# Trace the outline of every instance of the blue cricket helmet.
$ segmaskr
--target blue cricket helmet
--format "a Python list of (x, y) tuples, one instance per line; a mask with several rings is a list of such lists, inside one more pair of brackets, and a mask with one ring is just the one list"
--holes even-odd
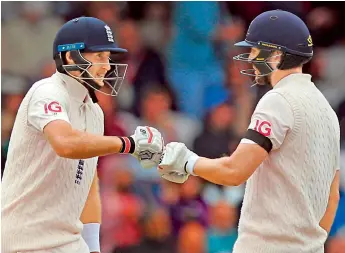
[(252, 47), (260, 49), (260, 53), (253, 59), (249, 59), (249, 54), (241, 54), (232, 58), (237, 61), (248, 62), (254, 65), (259, 70), (260, 74), (255, 74), (255, 69), (248, 69), (239, 71), (244, 75), (262, 77), (267, 76), (276, 70), (271, 67), (270, 63), (270, 58), (272, 58), (272, 52), (277, 50), (281, 52), (281, 60), (276, 68), (281, 70), (290, 69), (306, 63), (313, 57), (313, 45), (310, 33), (305, 23), (297, 16), (289, 12), (281, 10), (271, 10), (263, 13), (257, 16), (251, 23), (248, 29), (245, 40), (235, 44), (235, 46), (252, 48)]
[[(112, 30), (106, 23), (99, 19), (92, 17), (80, 17), (69, 21), (64, 24), (57, 33), (53, 45), (53, 57), (56, 63), (57, 71), (67, 74), (75, 78), (83, 84), (86, 84), (90, 88), (100, 91), (107, 95), (116, 96), (118, 93), (125, 76), (128, 64), (120, 64), (114, 63), (109, 57), (109, 63), (103, 63), (105, 64), (109, 64), (111, 68), (103, 78), (95, 77), (87, 70), (95, 64), (94, 64), (83, 57), (82, 52), (99, 52), (108, 51), (112, 54), (118, 54), (127, 53), (127, 50), (119, 47), (116, 42)], [(101, 91), (101, 87), (96, 81), (100, 80), (111, 88), (111, 92), (109, 93)], [(66, 64), (64, 57), (64, 54), (69, 51), (71, 53), (71, 57), (76, 64)], [(80, 71), (80, 75), (76, 76), (70, 73), (70, 71)]]
[(263, 13), (257, 16), (251, 23), (248, 29), (245, 40), (235, 44), (235, 46), (246, 47), (256, 47), (262, 49), (274, 49), (289, 53), (291, 54), (309, 57), (313, 56), (313, 46), (309, 30), (304, 22), (297, 16), (289, 12), (281, 10), (271, 10)]
[(86, 52), (92, 52), (109, 51), (112, 53), (126, 53), (127, 49), (119, 48), (116, 43), (110, 27), (103, 21), (93, 17), (80, 17), (69, 21), (64, 24), (57, 33), (54, 41), (53, 50), (53, 54), (54, 58), (58, 53), (65, 51), (69, 51), (72, 49), (78, 49), (82, 50)]

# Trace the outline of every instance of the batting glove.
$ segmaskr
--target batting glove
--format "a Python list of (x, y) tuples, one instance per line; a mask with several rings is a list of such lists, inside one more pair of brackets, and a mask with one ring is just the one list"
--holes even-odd
[(158, 171), (162, 178), (172, 182), (179, 183), (184, 183), (188, 178), (190, 174), (195, 175), (193, 172), (194, 165), (199, 156), (197, 155), (186, 147), (184, 143), (172, 142), (167, 144), (165, 148), (164, 154), (162, 156), (162, 160), (159, 164)]
[(148, 168), (157, 167), (160, 161), (161, 156), (163, 152), (164, 146), (164, 141), (162, 136), (160, 132), (156, 129), (152, 127), (144, 126), (138, 126), (135, 131), (134, 135), (131, 136), (135, 143), (135, 149), (132, 155), (136, 157), (140, 162), (141, 166), (144, 168)]
[(140, 163), (143, 168), (148, 168), (157, 167), (161, 159), (162, 154), (164, 149), (164, 142), (163, 138), (158, 130), (152, 127), (144, 126), (138, 126), (136, 129), (134, 134), (129, 137), (120, 137), (123, 145), (119, 153), (128, 153), (132, 155), (138, 159)]

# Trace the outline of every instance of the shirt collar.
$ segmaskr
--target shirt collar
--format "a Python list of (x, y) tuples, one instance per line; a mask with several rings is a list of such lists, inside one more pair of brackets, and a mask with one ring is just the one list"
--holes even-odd
[(56, 72), (54, 75), (61, 80), (67, 89), (70, 95), (79, 102), (88, 102), (91, 100), (89, 96), (87, 88), (85, 87), (78, 81), (74, 78), (68, 75), (56, 71)]
[(273, 88), (274, 89), (279, 88), (284, 86), (290, 82), (292, 81), (297, 82), (311, 82), (311, 75), (307, 74), (299, 73), (293, 73), (281, 79)]

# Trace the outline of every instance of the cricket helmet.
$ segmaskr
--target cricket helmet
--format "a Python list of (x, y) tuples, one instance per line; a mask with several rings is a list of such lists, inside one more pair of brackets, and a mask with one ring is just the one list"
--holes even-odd
[[(313, 57), (313, 45), (310, 33), (305, 23), (297, 16), (289, 12), (281, 10), (271, 10), (263, 13), (257, 16), (251, 23), (248, 29), (245, 40), (235, 44), (235, 46), (242, 47), (252, 48), (252, 47), (260, 49), (259, 55), (252, 59), (249, 58), (250, 53), (240, 54), (232, 58), (237, 61), (247, 62), (252, 64), (258, 69), (260, 73), (255, 75), (255, 69), (245, 69), (240, 71), (243, 75), (262, 77), (267, 76), (277, 69), (283, 70), (293, 68), (306, 63)], [(277, 68), (273, 69), (270, 64), (272, 61), (272, 52), (277, 51), (281, 52), (281, 59), (278, 63)]]
[[(103, 21), (93, 17), (80, 17), (69, 21), (64, 24), (57, 33), (53, 45), (53, 57), (55, 61), (58, 72), (67, 74), (78, 80), (83, 84), (91, 91), (97, 90), (107, 95), (116, 96), (118, 93), (126, 74), (128, 64), (123, 64), (115, 63), (112, 59), (113, 54), (118, 54), (127, 53), (126, 49), (121, 48), (116, 44), (113, 33), (110, 27)], [(110, 65), (110, 69), (103, 78), (93, 76), (88, 70), (95, 64), (84, 58), (82, 54), (84, 52), (102, 52), (105, 51), (110, 51), (111, 55), (109, 59), (109, 63), (95, 63), (98, 65)], [(101, 86), (94, 80), (101, 80), (106, 85), (110, 87), (110, 92), (105, 92), (101, 91)], [(67, 64), (64, 56), (69, 51), (75, 64)], [(80, 71), (80, 75), (76, 76), (70, 73), (70, 71)]]

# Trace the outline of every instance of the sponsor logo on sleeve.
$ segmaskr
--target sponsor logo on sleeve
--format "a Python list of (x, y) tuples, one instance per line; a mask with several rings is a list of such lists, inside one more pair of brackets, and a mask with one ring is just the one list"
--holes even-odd
[(254, 130), (258, 132), (266, 137), (270, 135), (272, 130), (272, 128), (271, 130), (272, 124), (270, 122), (266, 121), (264, 121), (256, 120), (256, 124), (255, 125)]
[(44, 106), (45, 115), (46, 114), (47, 114), (51, 112), (54, 114), (56, 114), (60, 112), (62, 112), (62, 108), (59, 102), (55, 101), (49, 103), (46, 103)]

